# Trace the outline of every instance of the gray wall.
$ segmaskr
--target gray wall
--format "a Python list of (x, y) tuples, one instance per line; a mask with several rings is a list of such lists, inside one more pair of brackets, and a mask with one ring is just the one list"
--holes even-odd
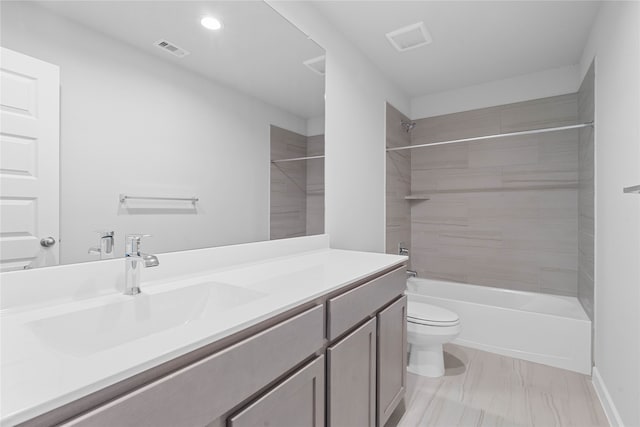
[[(594, 307), (594, 128), (585, 128), (580, 130), (579, 137), (579, 163), (578, 226), (578, 297), (589, 318), (593, 321)], [(578, 92), (578, 112), (580, 122), (594, 121), (594, 64), (592, 63), (584, 79)]]
[[(324, 227), (324, 161), (320, 159), (289, 162), (271, 164), (270, 221), (270, 239), (288, 238), (323, 233)], [(309, 137), (275, 126), (271, 126), (271, 160), (303, 157), (313, 155), (324, 155), (324, 135)]]
[[(387, 152), (386, 159), (386, 253), (398, 254), (398, 245), (401, 241), (411, 248), (411, 217), (410, 202), (404, 198), (410, 194), (411, 186), (411, 150), (403, 150), (405, 151)], [(401, 127), (401, 120), (409, 121), (409, 119), (388, 103), (386, 109), (386, 147), (410, 146), (410, 134)]]
[[(578, 130), (569, 130), (549, 133), (414, 149), (411, 155), (411, 193), (429, 195), (430, 200), (411, 201), (411, 254), (413, 267), (420, 276), (503, 288), (577, 296), (578, 240)], [(577, 94), (572, 94), (422, 119), (411, 134), (411, 144), (419, 144), (461, 138), (572, 124), (578, 121)]]

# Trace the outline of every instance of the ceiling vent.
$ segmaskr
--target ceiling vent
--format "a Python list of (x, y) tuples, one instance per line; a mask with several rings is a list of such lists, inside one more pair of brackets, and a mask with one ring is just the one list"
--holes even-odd
[(419, 22), (388, 33), (386, 35), (391, 44), (399, 51), (401, 52), (413, 49), (430, 44), (432, 42), (432, 38), (425, 25), (424, 22)]
[(155, 41), (154, 45), (175, 56), (181, 58), (191, 53), (184, 49), (183, 49), (168, 41), (163, 39)]
[(321, 56), (304, 61), (303, 64), (316, 73), (322, 76), (326, 75), (325, 74), (326, 65), (325, 60), (325, 55)]

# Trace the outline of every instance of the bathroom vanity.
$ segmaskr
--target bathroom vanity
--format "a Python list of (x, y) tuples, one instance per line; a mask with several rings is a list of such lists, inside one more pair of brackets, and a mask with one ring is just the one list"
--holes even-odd
[[(142, 281), (142, 295), (133, 297), (105, 292), (86, 299), (75, 297), (20, 307), (4, 307), (2, 313), (3, 425), (140, 426), (251, 426), (259, 424), (285, 426), (373, 426), (383, 426), (404, 396), (406, 380), (406, 336), (405, 257), (329, 249), (327, 236), (314, 237), (159, 255), (160, 268), (167, 263), (165, 274), (155, 271)], [(172, 302), (165, 305), (177, 320), (156, 319), (142, 327), (147, 333), (137, 337), (134, 330), (154, 315), (162, 316), (165, 299)], [(52, 328), (65, 325), (70, 339), (61, 339)], [(10, 294), (15, 284), (10, 279), (6, 294), (15, 305), (20, 298)], [(99, 312), (95, 326), (88, 312)], [(164, 329), (148, 329), (157, 322), (165, 325)], [(100, 263), (102, 268), (121, 259)], [(118, 333), (128, 335), (118, 341)], [(124, 319), (122, 331), (118, 323)]]

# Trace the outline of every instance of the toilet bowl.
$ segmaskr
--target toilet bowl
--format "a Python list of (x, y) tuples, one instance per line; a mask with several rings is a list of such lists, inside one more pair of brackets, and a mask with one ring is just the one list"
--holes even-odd
[(443, 344), (452, 341), (461, 331), (459, 316), (452, 311), (439, 307), (415, 301), (409, 299), (407, 313), (407, 335), (410, 348), (408, 371), (415, 374), (428, 377), (440, 377), (444, 375)]

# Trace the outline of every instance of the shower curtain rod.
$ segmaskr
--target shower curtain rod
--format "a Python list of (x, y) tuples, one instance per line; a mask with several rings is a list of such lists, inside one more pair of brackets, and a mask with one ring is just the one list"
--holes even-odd
[(563, 130), (576, 129), (587, 127), (591, 127), (595, 124), (593, 121), (579, 124), (531, 130), (489, 135), (484, 136), (474, 137), (430, 143), (415, 145), (390, 148), (385, 149), (389, 152), (425, 147), (443, 145), (455, 143), (479, 141), (489, 139), (513, 136), (531, 135), (532, 134), (544, 133)]
[(321, 155), (316, 156), (302, 157), (296, 158), (292, 158), (275, 160), (271, 160), (272, 163), (276, 163), (287, 162), (305, 160), (316, 159), (323, 158), (326, 156), (322, 155)]

